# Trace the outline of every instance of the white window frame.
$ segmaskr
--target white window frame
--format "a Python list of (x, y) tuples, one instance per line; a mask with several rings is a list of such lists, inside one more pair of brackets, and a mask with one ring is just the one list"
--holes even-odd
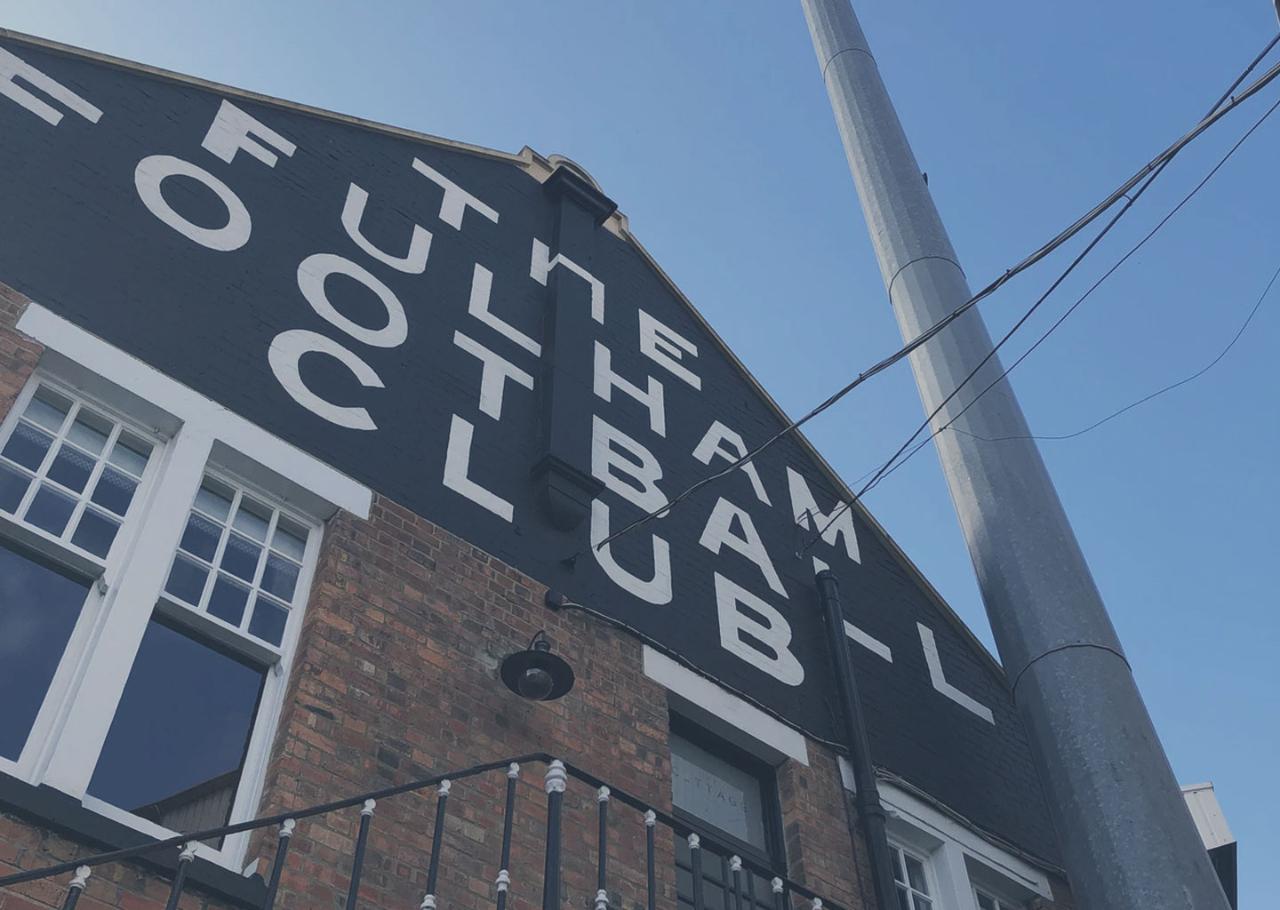
[(995, 904), (994, 910), (1024, 910), (1026, 902), (1010, 900), (1000, 890), (989, 887), (985, 884), (974, 883), (973, 888), (975, 903), (977, 903), (980, 895), (992, 900)]
[[(46, 346), (40, 367), (3, 421), (5, 439), (39, 381), (84, 400), (114, 417), (125, 416), (131, 430), (158, 442), (128, 514), (103, 566), (32, 528), (33, 541), (18, 539), (79, 573), (100, 579), (87, 601), (20, 760), (0, 765), (0, 771), (32, 783), (50, 786), (80, 801), (85, 807), (153, 837), (177, 834), (90, 796), (86, 792), (145, 630), (156, 610), (207, 638), (216, 619), (170, 603), (161, 594), (198, 488), (206, 473), (224, 478), (278, 508), (309, 529), (298, 593), (279, 650), (224, 629), (235, 649), (269, 666), (229, 823), (251, 818), (260, 803), (271, 749), (283, 708), (288, 677), (315, 571), (324, 521), (340, 509), (367, 519), (372, 503), (372, 490), (33, 302), (27, 307), (16, 328)], [(200, 845), (199, 855), (239, 872), (250, 838), (248, 832), (227, 837), (219, 849)]]
[[(0, 538), (36, 553), (88, 582), (88, 593), (23, 748), (16, 761), (0, 757), (0, 772), (35, 783), (39, 759), (55, 732), (58, 718), (64, 710), (78, 666), (91, 642), (96, 641), (104, 621), (111, 588), (109, 579), (119, 571), (136, 537), (165, 452), (166, 438), (105, 402), (67, 384), (41, 370), (34, 373), (0, 423), (0, 449), (6, 444), (40, 386), (96, 410), (126, 429), (153, 444), (153, 450), (125, 516), (106, 556), (102, 558), (8, 513), (0, 512)], [(52, 457), (58, 439), (45, 457)], [(39, 472), (33, 487), (39, 484)]]
[[(934, 851), (920, 848), (918, 842), (910, 843), (914, 838), (900, 836), (888, 837), (888, 843), (891, 851), (916, 859), (922, 866), (926, 881), (927, 892), (924, 896), (928, 899), (930, 910), (949, 910), (940, 891), (938, 879), (934, 866)], [(895, 891), (899, 888), (894, 865)], [(917, 890), (908, 883), (907, 887), (913, 892)], [(897, 856), (893, 856), (892, 861), (897, 863)], [(905, 874), (905, 861), (903, 865)]]
[[(928, 858), (926, 874), (931, 877), (935, 910), (978, 910), (975, 888), (979, 888), (1016, 908), (1024, 907), (1034, 896), (1054, 900), (1048, 871), (983, 836), (941, 806), (891, 781), (882, 779), (878, 783), (879, 794), (887, 816), (887, 828), (890, 842)], [(844, 787), (851, 791), (855, 790), (852, 769), (847, 760), (842, 756), (838, 759)]]

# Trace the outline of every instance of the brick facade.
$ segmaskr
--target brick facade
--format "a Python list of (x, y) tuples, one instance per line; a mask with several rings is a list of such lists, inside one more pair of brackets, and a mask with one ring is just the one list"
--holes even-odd
[[(526, 753), (555, 754), (660, 809), (671, 809), (667, 692), (644, 674), (640, 641), (590, 616), (546, 609), (542, 585), (389, 499), (377, 496), (368, 521), (339, 512), (327, 525), (268, 771), (260, 814), (290, 811), (364, 791)], [(810, 740), (810, 766), (786, 761), (777, 776), (789, 876), (850, 910), (871, 908), (871, 879), (862, 845), (853, 830), (834, 752)], [(502, 831), (503, 776), (500, 772), (457, 782), (450, 797), (439, 885), (440, 905), (465, 910), (492, 907)], [(366, 908), (417, 907), (424, 892), (436, 796), (429, 790), (384, 800), (375, 809), (360, 894)], [(276, 906), (297, 910), (342, 907), (348, 886), (358, 814), (351, 809), (299, 823)], [(513, 910), (531, 910), (540, 903), (545, 815), (541, 765), (524, 768), (518, 792), (511, 869)], [(524, 647), (541, 628), (578, 673), (575, 689), (562, 700), (544, 703), (525, 701), (508, 691), (496, 677), (501, 658)], [(564, 822), (564, 904), (574, 910), (591, 910), (595, 898), (596, 798), (589, 786), (570, 780)], [(0, 874), (66, 861), (99, 850), (101, 845), (78, 842), (12, 814), (0, 813)], [(639, 813), (615, 801), (612, 808), (609, 880), (613, 910), (645, 905), (644, 827)], [(168, 879), (128, 863), (98, 869), (78, 905), (83, 910), (149, 910), (165, 906)], [(42, 348), (13, 328), (25, 304), (22, 297), (0, 285), (0, 418), (38, 364)], [(66, 876), (0, 893), (0, 910), (26, 910), (62, 906)], [(657, 866), (661, 908), (676, 906), (672, 836), (659, 828)], [(274, 852), (275, 830), (258, 832), (248, 853), (265, 876)], [(182, 899), (183, 908), (234, 906), (208, 897), (197, 884)]]

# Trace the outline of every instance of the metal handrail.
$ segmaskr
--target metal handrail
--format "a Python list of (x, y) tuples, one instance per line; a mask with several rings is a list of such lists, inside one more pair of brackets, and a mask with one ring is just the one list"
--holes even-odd
[[(695, 836), (702, 848), (736, 858), (742, 868), (772, 881), (779, 909), (785, 892), (811, 900), (815, 907), (845, 910), (840, 904), (827, 900), (803, 885), (779, 874), (776, 870), (739, 855), (733, 846), (702, 834), (670, 813), (653, 807), (632, 794), (608, 784), (589, 772), (544, 753), (529, 753), (379, 789), (298, 810), (280, 812), (232, 824), (185, 833), (127, 848), (112, 850), (34, 870), (29, 870), (0, 877), (0, 889), (72, 872), (78, 873), (69, 897), (77, 897), (84, 884), (85, 870), (109, 863), (140, 858), (176, 847), (185, 848), (175, 875), (176, 880), (185, 879), (188, 865), (194, 857), (193, 845), (198, 842), (282, 824), (281, 844), (286, 849), (296, 821), (358, 806), (362, 807), (362, 828), (356, 847), (362, 853), (372, 802), (434, 787), (522, 764), (560, 764), (565, 775), (588, 785), (644, 815), (650, 834), (648, 840), (649, 864), (652, 868), (652, 831), (655, 823), (660, 823), (680, 837)], [(274, 896), (284, 858), (280, 854), (267, 886)], [(435, 846), (441, 835), (438, 830), (433, 841), (433, 867), (440, 856)], [(353, 883), (352, 897), (358, 889), (358, 883)], [(599, 873), (603, 881), (603, 864)]]

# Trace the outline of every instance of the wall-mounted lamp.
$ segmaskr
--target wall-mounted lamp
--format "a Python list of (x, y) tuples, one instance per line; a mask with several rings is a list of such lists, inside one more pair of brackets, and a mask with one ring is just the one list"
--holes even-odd
[(562, 697), (570, 691), (575, 681), (573, 670), (564, 659), (551, 653), (551, 646), (544, 631), (539, 631), (531, 641), (528, 649), (510, 654), (503, 661), (500, 668), (500, 675), (505, 685), (512, 691), (526, 699), (542, 701), (554, 700)]

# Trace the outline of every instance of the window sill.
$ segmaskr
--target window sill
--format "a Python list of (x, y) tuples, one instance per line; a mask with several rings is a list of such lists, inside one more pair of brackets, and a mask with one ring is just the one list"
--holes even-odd
[[(86, 808), (73, 798), (48, 786), (34, 786), (0, 772), (0, 810), (17, 815), (30, 822), (97, 849), (108, 850), (128, 848), (156, 841), (124, 824), (107, 818)], [(243, 908), (260, 908), (267, 888), (260, 875), (244, 877), (223, 866), (198, 857), (190, 866), (186, 879), (194, 886), (218, 898)], [(170, 876), (177, 867), (177, 851), (168, 857), (157, 855), (127, 861)]]
[(101, 563), (82, 553), (79, 548), (63, 542), (40, 530), (29, 527), (6, 513), (0, 512), (0, 539), (8, 541), (64, 567), (88, 580), (102, 584), (104, 569)]

